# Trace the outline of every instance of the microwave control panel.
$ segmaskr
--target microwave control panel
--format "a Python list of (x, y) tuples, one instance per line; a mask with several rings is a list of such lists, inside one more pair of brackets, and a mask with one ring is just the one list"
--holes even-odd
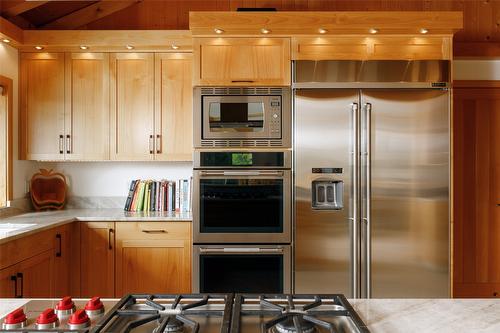
[(279, 97), (272, 97), (270, 101), (270, 128), (271, 136), (274, 137), (280, 136), (281, 132), (281, 98)]

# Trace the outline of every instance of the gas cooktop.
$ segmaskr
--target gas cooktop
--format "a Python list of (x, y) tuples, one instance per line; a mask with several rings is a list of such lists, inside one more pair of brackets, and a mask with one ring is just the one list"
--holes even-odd
[(35, 332), (116, 333), (291, 333), (369, 333), (369, 330), (343, 295), (287, 295), (277, 294), (269, 295), (247, 294), (200, 294), (170, 295), (130, 294), (117, 301), (101, 301), (99, 297), (95, 297), (88, 301), (76, 300), (66, 297), (59, 301), (33, 300), (1, 319), (2, 325), (0, 332)]

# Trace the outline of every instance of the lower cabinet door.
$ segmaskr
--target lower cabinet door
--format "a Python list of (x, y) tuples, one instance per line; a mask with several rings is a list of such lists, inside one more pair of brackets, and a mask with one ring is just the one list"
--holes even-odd
[(145, 223), (117, 222), (116, 227), (116, 292), (118, 296), (130, 293), (189, 293), (191, 289), (191, 243), (190, 234), (191, 222), (155, 222)]
[(114, 297), (114, 277), (115, 279), (114, 268), (115, 263), (114, 248), (114, 222), (80, 222), (80, 277), (81, 281), (80, 286), (80, 296), (86, 298), (95, 296), (106, 297)]
[(18, 265), (14, 265), (0, 270), (0, 298), (13, 298), (18, 296), (17, 276), (18, 270)]
[(45, 298), (54, 296), (54, 255), (52, 250), (49, 250), (23, 261), (18, 264), (17, 280), (18, 296), (28, 298), (34, 298), (36, 297)]

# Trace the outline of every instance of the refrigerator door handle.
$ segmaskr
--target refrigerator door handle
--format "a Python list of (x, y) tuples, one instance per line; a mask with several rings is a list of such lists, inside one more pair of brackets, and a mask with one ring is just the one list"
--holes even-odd
[(352, 204), (352, 211), (351, 215), (352, 225), (352, 247), (351, 251), (352, 259), (351, 257), (352, 293), (354, 298), (360, 298), (360, 289), (359, 254), (360, 246), (359, 229), (360, 223), (358, 214), (359, 210), (358, 204), (359, 202), (359, 195), (358, 191), (359, 187), (359, 128), (359, 105), (355, 102), (351, 104), (352, 118), (351, 122), (352, 126), (351, 132), (352, 138), (352, 177), (352, 196), (351, 200)]
[(371, 119), (372, 103), (364, 103), (365, 115), (365, 124), (366, 128), (365, 137), (365, 178), (365, 209), (363, 219), (364, 224), (365, 222), (366, 234), (366, 239), (365, 256), (366, 288), (365, 286), (366, 294), (366, 298), (371, 298)]

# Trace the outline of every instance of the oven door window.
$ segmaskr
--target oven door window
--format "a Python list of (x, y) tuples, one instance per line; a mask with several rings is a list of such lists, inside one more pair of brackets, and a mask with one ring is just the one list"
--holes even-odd
[(284, 268), (282, 255), (245, 255), (234, 254), (230, 255), (200, 255), (200, 293), (283, 293), (283, 272)]
[(230, 131), (245, 132), (259, 132), (264, 130), (264, 103), (260, 102), (209, 102), (209, 127), (211, 132), (226, 132)]
[(283, 233), (284, 203), (283, 199), (284, 191), (283, 179), (234, 179), (200, 179), (200, 232), (205, 233)]

